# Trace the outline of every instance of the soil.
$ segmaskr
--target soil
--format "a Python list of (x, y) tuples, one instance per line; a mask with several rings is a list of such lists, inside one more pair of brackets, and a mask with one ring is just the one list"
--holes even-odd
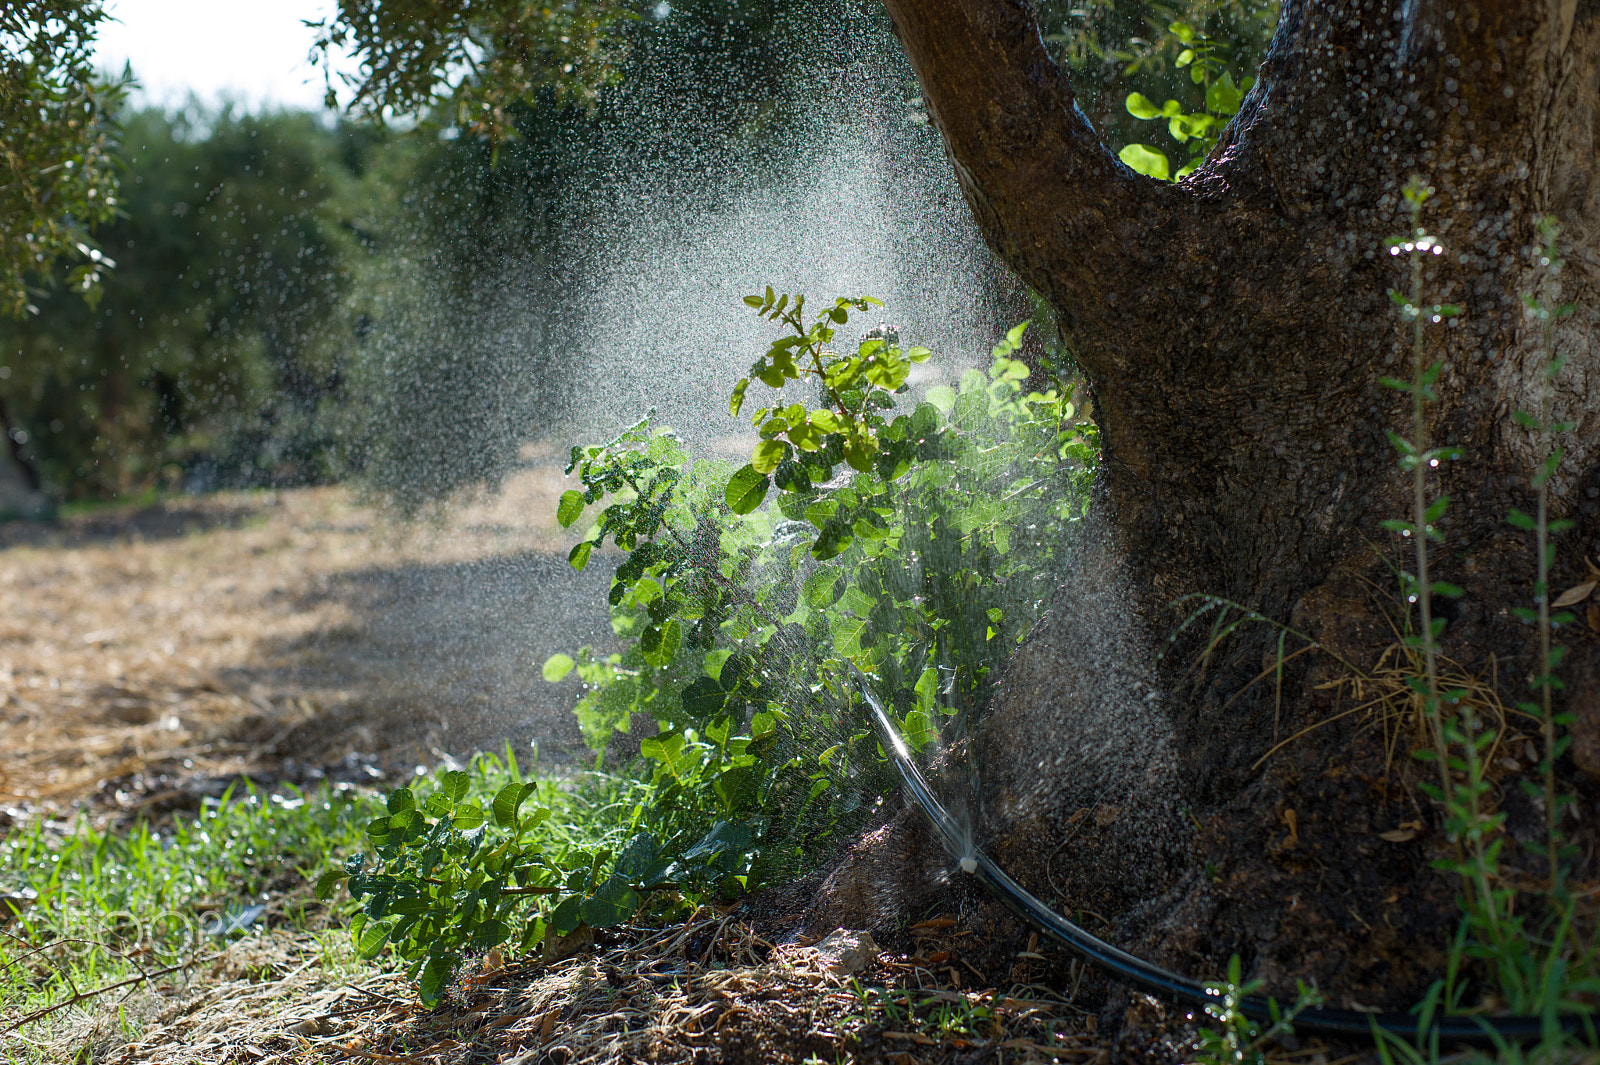
[(128, 809), (239, 774), (302, 782), (328, 772), (372, 779), (511, 743), (525, 765), (536, 749), (546, 769), (575, 765), (586, 756), (571, 710), (577, 682), (545, 683), (539, 667), (550, 654), (611, 640), (604, 597), (611, 578), (602, 558), (579, 574), (564, 559), (581, 530), (561, 530), (554, 519), (556, 499), (568, 485), (556, 456), (534, 452), (497, 496), (476, 500), (431, 520), (403, 522), (335, 487), (171, 498), (153, 506), (103, 508), (49, 524), (0, 524), (0, 803), (61, 807), (92, 798)]

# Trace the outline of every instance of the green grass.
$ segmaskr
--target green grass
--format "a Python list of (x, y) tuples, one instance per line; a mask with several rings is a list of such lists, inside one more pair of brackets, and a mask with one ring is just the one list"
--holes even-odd
[[(312, 887), (321, 874), (370, 847), (365, 825), (385, 812), (381, 794), (345, 788), (265, 790), (245, 782), (198, 811), (155, 824), (144, 820), (123, 828), (96, 827), (85, 815), (70, 823), (38, 821), (0, 841), (0, 897), (32, 896), (19, 915), (0, 925), (0, 1033), (27, 1016), (67, 1002), (72, 1005), (25, 1027), (19, 1035), (46, 1044), (76, 1008), (115, 1015), (123, 1038), (136, 1034), (136, 1026), (119, 1015), (123, 989), (71, 1003), (74, 997), (120, 984), (182, 982), (178, 974), (199, 972), (193, 962), (264, 928), (317, 934), (318, 965), (340, 971), (353, 961), (347, 928), (352, 902), (342, 889), (327, 903), (317, 901)], [(620, 776), (588, 772), (570, 778), (541, 778), (535, 800), (555, 813), (540, 834), (551, 850), (615, 848), (638, 828), (649, 799), (647, 786)], [(521, 772), (509, 748), (502, 756), (480, 755), (471, 764), (474, 791), (491, 794)], [(426, 791), (438, 786), (438, 772), (407, 783)]]
[[(144, 821), (124, 830), (96, 828), (85, 817), (66, 827), (42, 821), (12, 833), (0, 845), (0, 893), (37, 896), (0, 929), (0, 1027), (84, 993), (165, 970), (177, 971), (204, 954), (261, 926), (306, 930), (326, 924), (327, 905), (316, 902), (308, 887), (329, 861), (362, 845), (364, 823), (379, 806), (370, 794), (326, 788), (307, 793), (290, 789), (268, 793), (246, 783), (192, 815), (154, 826)], [(245, 922), (255, 906), (264, 907), (254, 922)]]

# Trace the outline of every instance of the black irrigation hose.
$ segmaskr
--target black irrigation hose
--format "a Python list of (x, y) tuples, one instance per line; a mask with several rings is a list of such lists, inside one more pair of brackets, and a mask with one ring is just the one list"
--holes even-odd
[[(1197, 980), (1176, 974), (1109, 944), (1057, 914), (1010, 877), (976, 846), (934, 795), (893, 724), (860, 675), (857, 683), (872, 711), (886, 751), (910, 795), (964, 871), (974, 876), (1010, 909), (1052, 939), (1107, 974), (1174, 1002), (1203, 1007), (1217, 1004), (1219, 996)], [(1292, 1020), (1295, 1033), (1351, 1040), (1373, 1040), (1376, 1030), (1409, 1041), (1435, 1034), (1442, 1045), (1533, 1042), (1546, 1034), (1542, 1017), (1434, 1017), (1430, 1029), (1419, 1034), (1417, 1018), (1408, 1014), (1364, 1012), (1308, 1007)], [(1265, 996), (1245, 996), (1238, 1009), (1253, 1021), (1272, 1022), (1272, 1007)], [(1583, 1018), (1566, 1014), (1558, 1020), (1567, 1031), (1577, 1031)]]

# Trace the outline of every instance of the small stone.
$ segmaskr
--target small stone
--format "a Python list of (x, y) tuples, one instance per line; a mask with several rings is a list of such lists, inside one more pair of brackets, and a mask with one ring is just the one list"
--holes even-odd
[(879, 948), (869, 933), (838, 929), (814, 946), (823, 959), (825, 970), (838, 975), (850, 975), (866, 969), (875, 959)]

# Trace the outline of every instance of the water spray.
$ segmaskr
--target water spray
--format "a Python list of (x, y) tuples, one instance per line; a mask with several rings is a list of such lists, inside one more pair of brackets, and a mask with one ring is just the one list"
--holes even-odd
[[(1223, 995), (1198, 980), (1177, 974), (1105, 942), (1058, 914), (1014, 880), (977, 846), (972, 836), (936, 797), (888, 714), (869, 688), (865, 676), (851, 666), (858, 686), (871, 710), (884, 747), (907, 792), (965, 873), (973, 876), (1012, 911), (1048, 937), (1108, 975), (1175, 1003), (1204, 1007), (1217, 1005)], [(1540, 1040), (1547, 1031), (1545, 1018), (1524, 1016), (1435, 1018), (1428, 1029), (1419, 1029), (1418, 1019), (1408, 1014), (1364, 1012), (1317, 1007), (1303, 1010), (1292, 1023), (1297, 1034), (1351, 1040), (1374, 1040), (1380, 1032), (1406, 1041), (1432, 1035), (1445, 1043), (1481, 1045)], [(1242, 997), (1237, 1008), (1251, 1020), (1273, 1023), (1275, 1002), (1262, 995)], [(1578, 1031), (1583, 1018), (1569, 1015), (1556, 1019), (1560, 1027), (1570, 1032)]]

